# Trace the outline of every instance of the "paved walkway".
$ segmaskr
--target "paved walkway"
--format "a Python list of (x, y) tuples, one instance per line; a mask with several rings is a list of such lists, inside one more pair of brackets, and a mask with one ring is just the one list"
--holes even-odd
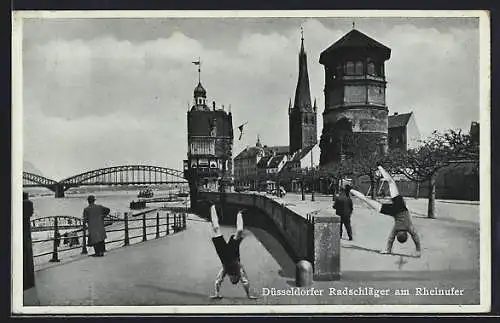
[[(353, 217), (354, 241), (342, 240), (341, 261), (342, 276), (340, 281), (330, 282), (314, 282), (313, 287), (324, 290), (323, 295), (309, 296), (265, 296), (266, 288), (288, 289), (294, 286), (295, 265), (280, 244), (264, 230), (247, 227), (244, 241), (241, 246), (241, 256), (255, 293), (260, 296), (258, 300), (247, 300), (241, 286), (233, 286), (226, 280), (222, 288), (223, 300), (211, 300), (207, 297), (213, 290), (213, 280), (221, 266), (212, 244), (208, 225), (195, 216), (190, 216), (194, 221), (189, 221), (187, 230), (170, 236), (111, 250), (102, 258), (83, 256), (36, 272), (36, 292), (40, 305), (143, 305), (262, 304), (478, 304), (479, 290), (479, 227), (476, 221), (444, 220), (432, 220), (416, 217), (414, 221), (422, 240), (423, 252), (421, 259), (396, 255), (382, 255), (377, 252), (382, 248), (393, 223), (391, 218), (370, 211), (355, 200)], [(360, 288), (390, 289), (390, 295), (377, 297), (372, 295), (360, 296), (328, 296), (329, 288)], [(302, 203), (299, 196), (288, 194), (284, 202), (304, 211), (318, 209), (331, 210), (331, 197), (318, 197), (317, 202)], [(414, 295), (415, 288), (464, 288), (463, 296), (436, 296)], [(404, 255), (410, 255), (415, 247), (410, 240), (403, 245), (395, 243), (394, 253)], [(393, 293), (397, 289), (409, 288), (411, 296), (398, 296)], [(226, 238), (233, 232), (234, 227), (223, 227)], [(36, 301), (26, 299), (27, 304), (36, 305)]]

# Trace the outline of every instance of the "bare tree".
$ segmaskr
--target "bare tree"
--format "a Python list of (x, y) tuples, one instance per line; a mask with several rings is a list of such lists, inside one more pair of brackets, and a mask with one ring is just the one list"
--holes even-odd
[(431, 136), (421, 142), (421, 145), (415, 149), (411, 149), (407, 151), (393, 151), (387, 158), (392, 166), (393, 173), (398, 173), (402, 174), (412, 181), (418, 183), (429, 182), (428, 209), (427, 214), (428, 218), (435, 218), (436, 175), (438, 171), (448, 166), (464, 162), (472, 162), (479, 166), (479, 147), (473, 143), (469, 134), (464, 134), (459, 130), (449, 130), (443, 133), (434, 130)]
[(370, 180), (370, 194), (373, 200), (376, 198), (376, 187), (377, 179), (375, 175), (378, 165), (383, 164), (388, 170), (392, 169), (392, 165), (386, 157), (385, 151), (386, 143), (384, 139), (376, 136), (366, 135), (357, 135), (349, 134), (343, 137), (342, 147), (342, 154), (339, 161), (322, 166), (322, 173), (331, 176), (337, 180), (341, 180), (347, 176), (358, 178), (364, 176), (368, 176)]

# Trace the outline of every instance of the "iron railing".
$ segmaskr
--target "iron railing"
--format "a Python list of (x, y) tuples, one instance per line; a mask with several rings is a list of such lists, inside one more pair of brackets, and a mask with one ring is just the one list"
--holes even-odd
[[(123, 222), (123, 228), (115, 229), (106, 229), (106, 233), (117, 232), (124, 232), (123, 236), (118, 239), (110, 240), (106, 240), (104, 244), (123, 242), (123, 246), (131, 245), (130, 241), (135, 238), (142, 238), (142, 241), (147, 241), (149, 236), (154, 235), (154, 239), (184, 230), (186, 229), (186, 222), (187, 214), (184, 212), (164, 212), (165, 215), (161, 216), (158, 209), (154, 209), (135, 214), (129, 213), (125, 213), (123, 218), (119, 218), (113, 217), (105, 219), (106, 225)], [(82, 224), (82, 228), (76, 230), (72, 230), (70, 235), (66, 236), (61, 236), (57, 218), (55, 216), (54, 223), (53, 237), (46, 239), (40, 239), (32, 241), (32, 245), (52, 241), (52, 251), (32, 255), (35, 258), (52, 255), (50, 262), (60, 262), (59, 254), (66, 251), (81, 249), (81, 254), (87, 254), (87, 235), (88, 229), (85, 223)], [(61, 239), (65, 239), (70, 246), (66, 248), (61, 248)], [(128, 224), (141, 221), (143, 223), (139, 226), (131, 228)], [(72, 247), (72, 239), (78, 239), (77, 247)], [(131, 235), (130, 232), (139, 230), (142, 232), (136, 235)], [(156, 211), (156, 216), (152, 217), (147, 217), (147, 215)], [(157, 228), (152, 232), (147, 232), (149, 228)], [(146, 223), (153, 220), (153, 225)], [(160, 220), (165, 220), (162, 225)], [(78, 242), (82, 240), (81, 246)]]

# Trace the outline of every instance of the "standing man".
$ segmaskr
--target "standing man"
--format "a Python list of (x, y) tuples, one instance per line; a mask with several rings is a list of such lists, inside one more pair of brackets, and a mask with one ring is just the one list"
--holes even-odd
[(336, 213), (341, 219), (340, 232), (340, 236), (342, 239), (343, 226), (345, 226), (350, 242), (353, 240), (351, 223), (351, 216), (353, 209), (353, 204), (350, 195), (351, 185), (347, 184), (340, 188), (339, 194), (336, 197), (334, 202), (333, 207), (336, 211)]
[(239, 246), (243, 238), (243, 221), (242, 214), (245, 210), (240, 210), (237, 215), (237, 228), (235, 234), (231, 236), (228, 242), (226, 242), (220, 229), (216, 208), (211, 202), (210, 209), (211, 223), (213, 236), (212, 240), (222, 265), (222, 267), (215, 281), (215, 294), (210, 298), (217, 299), (223, 298), (220, 294), (220, 288), (226, 275), (228, 275), (232, 284), (236, 285), (240, 280), (249, 299), (256, 299), (256, 297), (250, 294), (250, 287), (248, 277), (241, 263), (240, 258)]
[(110, 214), (110, 209), (101, 205), (95, 204), (95, 197), (92, 195), (90, 195), (87, 200), (89, 205), (84, 209), (83, 214), (83, 220), (86, 225), (87, 223), (88, 231), (88, 246), (94, 246), (95, 256), (100, 257), (104, 256), (106, 233), (104, 223), (104, 216)]
[(382, 204), (377, 201), (369, 199), (361, 193), (351, 188), (351, 193), (359, 198), (367, 204), (371, 208), (383, 214), (389, 215), (394, 218), (394, 225), (389, 236), (386, 249), (380, 253), (389, 254), (392, 252), (392, 247), (396, 236), (399, 242), (405, 242), (407, 239), (407, 232), (411, 235), (416, 247), (416, 256), (421, 257), (421, 246), (419, 237), (412, 222), (411, 217), (403, 198), (400, 194), (396, 183), (386, 170), (379, 166), (377, 167), (384, 179), (388, 184), (392, 203)]
[(33, 255), (32, 245), (31, 230), (31, 218), (34, 210), (32, 201), (30, 201), (28, 193), (23, 192), (23, 290), (25, 290), (35, 286), (34, 268)]

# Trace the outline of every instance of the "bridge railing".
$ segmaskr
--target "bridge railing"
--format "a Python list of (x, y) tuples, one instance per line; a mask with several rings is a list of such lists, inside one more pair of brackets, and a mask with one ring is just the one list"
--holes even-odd
[[(125, 213), (123, 218), (113, 217), (109, 217), (105, 219), (107, 239), (105, 245), (114, 244), (118, 247), (131, 245), (134, 238), (137, 242), (146, 241), (153, 235), (155, 239), (187, 229), (186, 223), (187, 215), (185, 212), (175, 212), (169, 211), (160, 213), (160, 209), (153, 209), (138, 213)], [(55, 216), (52, 237), (45, 239), (39, 239), (31, 241), (35, 251), (35, 246), (41, 244), (51, 244), (51, 250), (32, 255), (34, 259), (46, 256), (52, 256), (49, 262), (60, 262), (60, 253), (66, 253), (73, 250), (81, 250), (80, 254), (88, 254), (87, 245), (88, 229), (86, 225), (82, 224), (80, 228), (61, 235), (61, 231), (66, 228), (59, 225), (57, 217)], [(61, 248), (61, 239), (64, 245), (69, 245), (69, 247)], [(109, 228), (112, 224), (117, 224), (118, 228)]]

